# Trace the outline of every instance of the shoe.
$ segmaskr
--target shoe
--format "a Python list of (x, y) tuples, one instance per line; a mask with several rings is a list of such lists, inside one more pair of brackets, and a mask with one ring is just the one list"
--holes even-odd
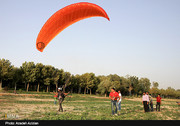
[(118, 116), (118, 114), (113, 114), (116, 116)]

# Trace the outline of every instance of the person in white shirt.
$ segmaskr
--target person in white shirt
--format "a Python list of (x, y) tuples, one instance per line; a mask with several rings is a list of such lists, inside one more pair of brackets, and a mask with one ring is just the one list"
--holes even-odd
[(148, 107), (149, 99), (148, 95), (144, 92), (143, 93), (142, 99), (142, 103), (144, 106), (144, 112), (148, 112)]
[(146, 92), (147, 98), (148, 96), (147, 103), (148, 103), (147, 107), (147, 111), (150, 111), (150, 100), (149, 102), (150, 97), (148, 92)]
[(120, 114), (121, 106), (122, 96), (120, 91), (118, 91), (118, 93), (120, 98), (118, 98), (117, 102), (118, 100), (117, 104), (118, 102), (118, 114)]

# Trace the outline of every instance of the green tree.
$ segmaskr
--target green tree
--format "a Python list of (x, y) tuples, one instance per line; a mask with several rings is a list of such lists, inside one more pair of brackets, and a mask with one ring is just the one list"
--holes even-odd
[(106, 77), (109, 77), (110, 81), (118, 81), (119, 82), (120, 81), (120, 77), (116, 74), (111, 74)]
[(81, 75), (80, 78), (80, 86), (84, 88), (84, 94), (86, 94), (87, 84), (87, 79), (88, 73), (85, 73)]
[(58, 86), (58, 82), (60, 78), (61, 71), (60, 70), (56, 68), (56, 70), (55, 68), (52, 74), (53, 79), (52, 77), (53, 81), (53, 82), (56, 86), (56, 91), (57, 93)]
[(17, 82), (22, 81), (22, 73), (21, 69), (17, 67), (13, 67), (12, 76), (13, 78), (14, 90), (16, 93), (17, 86)]
[(158, 88), (159, 85), (158, 82), (153, 82), (153, 86), (154, 88)]
[(143, 93), (145, 91), (149, 91), (150, 89), (151, 84), (149, 79), (147, 78), (141, 78), (139, 81), (140, 84), (143, 88)]
[(97, 78), (96, 78), (94, 73), (84, 73), (86, 74), (82, 74), (81, 77), (81, 85), (83, 85), (84, 89), (84, 94), (86, 94), (86, 91), (90, 90), (90, 96), (92, 93), (92, 89), (95, 85), (97, 81)]
[(74, 89), (75, 88), (79, 88), (79, 86), (78, 86), (80, 81), (78, 77), (78, 75), (72, 75), (70, 80), (68, 84), (68, 85), (70, 88), (71, 93), (73, 93)]
[(168, 98), (176, 97), (175, 96), (175, 89), (171, 87), (168, 87), (166, 90), (166, 94)]
[(82, 86), (83, 83), (81, 81), (81, 77), (78, 73), (76, 76), (75, 74), (76, 82), (76, 83), (78, 87), (78, 94), (82, 93), (81, 92), (82, 87), (83, 85)]
[(95, 85), (97, 83), (97, 79), (94, 73), (89, 73), (87, 77), (87, 89), (91, 90), (90, 91), (90, 96), (92, 93), (92, 89)]
[(130, 82), (127, 78), (121, 76), (120, 79), (120, 86), (119, 90), (120, 90), (122, 94), (127, 95), (128, 92), (129, 94), (129, 89), (128, 91)]
[(110, 89), (113, 87), (112, 82), (111, 80), (110, 82), (110, 78), (105, 76), (100, 76), (102, 77), (99, 77), (101, 81), (99, 85), (98, 86), (97, 92), (100, 92), (101, 94), (105, 94), (105, 98), (106, 97), (108, 92), (110, 92)]
[(43, 83), (43, 79), (42, 70), (44, 66), (42, 63), (37, 63), (35, 67), (35, 79), (38, 85), (37, 86), (37, 92), (39, 92), (41, 82), (42, 83)]
[(64, 81), (63, 86), (63, 91), (64, 93), (67, 86), (68, 86), (69, 82), (71, 79), (71, 73), (69, 72), (64, 72), (63, 77), (63, 83)]
[(175, 98), (180, 99), (180, 89), (176, 90), (175, 94)]
[[(164, 89), (160, 89), (159, 91), (159, 95), (160, 94), (162, 95), (160, 96), (167, 97), (166, 90)], [(156, 94), (156, 96), (157, 96), (157, 95)]]
[(50, 65), (45, 65), (42, 70), (42, 73), (44, 85), (46, 85), (47, 89), (46, 87), (46, 92), (49, 92), (50, 88), (50, 84), (53, 83), (53, 76), (52, 76), (55, 69), (55, 68)]
[(149, 90), (150, 94), (152, 94), (153, 97), (158, 95), (160, 92), (160, 90), (158, 89), (159, 88), (153, 87)]
[(131, 91), (133, 90), (136, 95), (138, 92), (138, 83), (139, 85), (138, 77), (134, 76), (128, 76), (127, 79), (129, 80), (129, 84), (128, 89), (130, 97), (132, 93)]
[(22, 73), (23, 82), (25, 83), (25, 88), (27, 83), (27, 87), (26, 91), (28, 92), (29, 88), (29, 84), (35, 82), (36, 77), (35, 74), (36, 74), (35, 69), (36, 66), (35, 66), (34, 62), (27, 62), (23, 63), (21, 67)]
[(13, 70), (13, 66), (12, 66), (10, 61), (5, 59), (0, 59), (0, 91), (2, 88), (2, 84), (3, 82), (1, 81), (5, 80), (12, 79), (11, 74), (11, 73)]
[(120, 76), (119, 76), (116, 74), (111, 74), (107, 76), (111, 82), (111, 87), (115, 88), (116, 90), (120, 89), (121, 84), (120, 83), (121, 79)]

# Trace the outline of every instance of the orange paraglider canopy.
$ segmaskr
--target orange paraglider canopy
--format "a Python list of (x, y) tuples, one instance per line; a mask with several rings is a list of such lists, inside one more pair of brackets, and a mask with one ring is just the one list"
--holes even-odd
[(99, 6), (95, 4), (84, 2), (79, 2), (81, 3), (77, 3), (69, 5), (61, 9), (55, 13), (49, 18), (40, 31), (37, 38), (36, 43), (36, 48), (40, 51), (42, 52), (44, 49), (53, 38), (62, 31), (69, 26), (74, 23), (79, 21), (83, 19), (97, 16), (106, 18), (109, 20), (110, 20), (106, 12)]

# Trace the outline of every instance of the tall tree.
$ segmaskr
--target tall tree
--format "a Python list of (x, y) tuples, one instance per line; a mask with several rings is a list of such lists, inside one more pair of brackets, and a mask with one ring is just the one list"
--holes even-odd
[(17, 82), (21, 81), (22, 79), (22, 73), (21, 69), (17, 67), (13, 67), (13, 71), (12, 74), (14, 87), (14, 92), (16, 92), (17, 86)]
[(92, 89), (95, 85), (97, 81), (97, 79), (94, 73), (88, 73), (86, 77), (86, 88), (90, 90), (90, 96), (92, 93)]
[(112, 82), (111, 82), (109, 77), (104, 76), (100, 76), (102, 77), (99, 77), (101, 81), (99, 85), (98, 86), (97, 92), (100, 92), (101, 94), (105, 94), (105, 98), (106, 97), (108, 92), (110, 92), (110, 88), (112, 87)]
[(86, 94), (87, 84), (87, 79), (88, 73), (85, 73), (81, 75), (80, 78), (80, 83), (81, 89), (83, 86), (84, 90), (84, 94)]
[(10, 76), (12, 71), (13, 71), (13, 66), (12, 66), (10, 61), (5, 59), (0, 59), (0, 91), (2, 88), (2, 84), (3, 82), (1, 81), (10, 79), (13, 77)]
[(68, 84), (68, 85), (70, 88), (72, 94), (73, 92), (74, 86), (75, 88), (78, 84), (77, 85), (77, 80), (76, 76), (72, 75), (70, 80)]
[(42, 83), (43, 83), (43, 79), (42, 70), (44, 66), (42, 63), (37, 63), (35, 67), (35, 76), (36, 78), (35, 79), (37, 83), (37, 92), (39, 92), (41, 82)]
[(26, 86), (27, 83), (27, 87), (26, 91), (28, 92), (29, 88), (29, 84), (35, 81), (36, 77), (35, 79), (36, 76), (34, 75), (36, 74), (35, 70), (35, 66), (34, 62), (27, 62), (23, 63), (21, 67), (22, 73), (23, 82), (24, 82)]
[(50, 65), (45, 65), (42, 70), (42, 73), (44, 85), (48, 86), (47, 87), (46, 91), (49, 92), (50, 88), (50, 84), (53, 83), (53, 79), (52, 74), (53, 76), (53, 71), (56, 69)]
[(82, 93), (81, 92), (82, 87), (83, 85), (82, 86), (83, 83), (81, 81), (81, 77), (78, 73), (76, 76), (75, 74), (76, 82), (76, 83), (78, 87), (78, 94)]
[(153, 87), (148, 91), (152, 94), (153, 97), (157, 96), (160, 92), (161, 91), (157, 88)]
[(65, 91), (65, 90), (71, 78), (71, 73), (67, 72), (64, 72), (63, 77), (64, 75), (63, 79), (64, 78), (63, 91), (64, 93)]
[(111, 74), (106, 77), (109, 77), (110, 81), (120, 81), (120, 76), (119, 76), (116, 74)]
[(128, 89), (130, 97), (132, 93), (131, 91), (134, 90), (134, 94), (135, 92), (137, 95), (138, 90), (137, 85), (138, 87), (138, 77), (134, 76), (128, 76), (128, 78), (127, 78), (129, 81), (129, 88)]
[(153, 82), (153, 86), (154, 88), (158, 88), (159, 85), (158, 82)]
[(143, 87), (143, 91), (149, 91), (151, 84), (149, 79), (147, 78), (140, 78), (139, 82), (142, 86)]
[(58, 86), (58, 82), (60, 78), (60, 73), (61, 75), (60, 71), (61, 72), (60, 70), (56, 68), (56, 70), (55, 68), (52, 74), (53, 79), (52, 77), (53, 81), (53, 84), (57, 85), (56, 86), (56, 91), (57, 93)]
[(171, 87), (168, 87), (166, 90), (166, 94), (168, 97), (169, 98), (173, 97), (174, 95), (175, 97), (175, 89)]
[(126, 76), (126, 78), (122, 76), (120, 78), (120, 88), (118, 89), (120, 89), (122, 94), (127, 95), (129, 93), (129, 89), (128, 91), (130, 82), (127, 78)]

